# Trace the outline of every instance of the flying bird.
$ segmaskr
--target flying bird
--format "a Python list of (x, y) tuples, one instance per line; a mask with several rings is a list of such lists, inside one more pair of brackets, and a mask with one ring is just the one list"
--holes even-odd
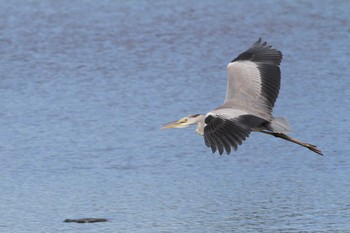
[(179, 120), (163, 125), (162, 129), (171, 128), (184, 128), (196, 124), (196, 133), (203, 136), (206, 146), (211, 148), (214, 154), (217, 150), (221, 156), (225, 150), (229, 155), (232, 149), (237, 150), (238, 146), (249, 137), (251, 132), (259, 132), (280, 138), (297, 144), (301, 146), (305, 147), (318, 154), (323, 155), (321, 151), (314, 145), (300, 141), (287, 135), (290, 130), (290, 126), (285, 118), (273, 116), (272, 111), (279, 93), (281, 74), (279, 65), (282, 59), (282, 53), (278, 50), (273, 48), (260, 38), (257, 42), (253, 44), (250, 48), (231, 61), (227, 66), (227, 86), (225, 102), (222, 105), (206, 114), (195, 114), (184, 117)]

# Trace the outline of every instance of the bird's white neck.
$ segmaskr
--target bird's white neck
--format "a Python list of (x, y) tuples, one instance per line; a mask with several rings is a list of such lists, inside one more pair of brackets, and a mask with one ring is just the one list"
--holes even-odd
[(205, 124), (204, 120), (205, 116), (203, 115), (199, 115), (197, 118), (196, 125), (197, 123), (196, 132), (198, 135), (202, 135), (203, 137), (204, 133), (204, 130)]

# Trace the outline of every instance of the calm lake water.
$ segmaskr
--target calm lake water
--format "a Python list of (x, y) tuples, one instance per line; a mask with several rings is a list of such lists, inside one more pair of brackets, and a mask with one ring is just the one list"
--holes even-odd
[[(13, 0), (0, 2), (0, 191), (0, 232), (33, 232), (37, 233), (58, 232), (190, 232), (350, 232), (350, 79), (349, 75), (350, 39), (350, 1), (344, 1), (132, 1), (21, 1)], [(282, 87), (274, 115), (288, 117), (293, 129), (291, 135), (319, 146), (326, 156), (320, 157), (304, 148), (266, 135), (254, 134), (231, 156), (213, 155), (193, 128), (162, 131), (160, 125), (190, 114), (207, 112), (223, 103), (226, 87), (226, 64), (254, 43), (260, 37), (283, 52), (282, 75)], [(90, 224), (64, 223), (64, 219), (85, 217), (109, 218), (110, 222)]]

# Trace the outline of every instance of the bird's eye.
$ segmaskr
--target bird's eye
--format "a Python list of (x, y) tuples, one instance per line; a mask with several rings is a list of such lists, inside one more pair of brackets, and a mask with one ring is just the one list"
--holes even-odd
[(181, 120), (181, 123), (185, 123), (189, 120), (188, 119), (185, 119)]

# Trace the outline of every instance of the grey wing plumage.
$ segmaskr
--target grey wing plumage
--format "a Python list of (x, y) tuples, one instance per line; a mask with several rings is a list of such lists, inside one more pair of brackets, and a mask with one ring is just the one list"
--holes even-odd
[(279, 66), (282, 59), (282, 53), (259, 39), (253, 46), (241, 54), (230, 62), (227, 67), (228, 73), (228, 80), (226, 98), (223, 106), (218, 108), (232, 108), (240, 109), (265, 119), (266, 120), (271, 120), (272, 116), (272, 111), (280, 89), (280, 79), (281, 75)]
[[(230, 154), (232, 147), (235, 151), (249, 135), (253, 128), (265, 121), (264, 120), (255, 116), (243, 113), (244, 112), (228, 109), (223, 109), (219, 110), (215, 110), (207, 115), (205, 119), (204, 136), (204, 140), (206, 145), (211, 148), (214, 154), (218, 150), (221, 156), (225, 149), (227, 154)], [(222, 114), (222, 112), (226, 112), (226, 114)]]

